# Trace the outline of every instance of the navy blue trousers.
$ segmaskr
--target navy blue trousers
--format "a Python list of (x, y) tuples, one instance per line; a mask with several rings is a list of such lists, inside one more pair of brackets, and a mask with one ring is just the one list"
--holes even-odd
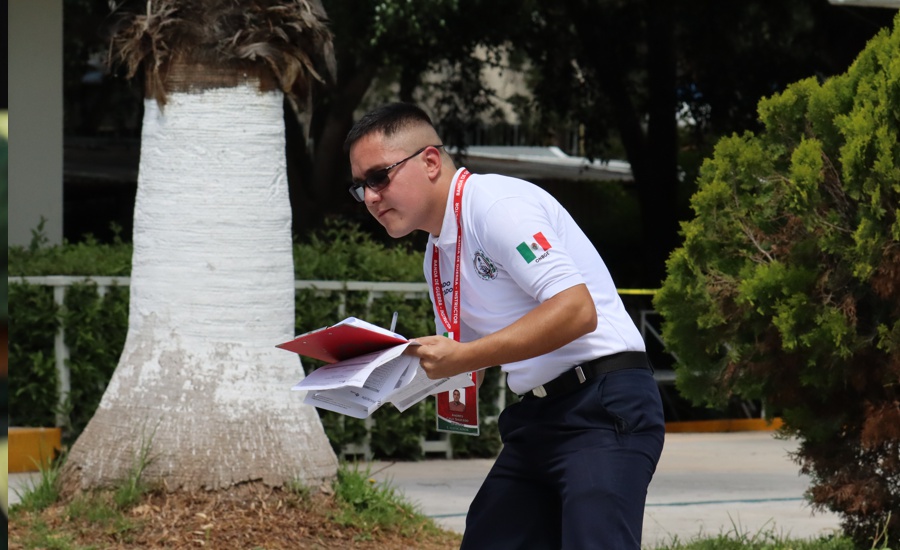
[(629, 369), (608, 373), (588, 381), (571, 393), (543, 398), (530, 396), (506, 408), (499, 417), (499, 428), (504, 447), (468, 510), (465, 532), (461, 548), (465, 550), (537, 549), (639, 549), (647, 490), (663, 448), (665, 427), (659, 390), (649, 369)]

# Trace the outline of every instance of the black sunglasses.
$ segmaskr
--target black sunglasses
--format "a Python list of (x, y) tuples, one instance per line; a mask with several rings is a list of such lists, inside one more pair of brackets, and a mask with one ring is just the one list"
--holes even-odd
[(395, 163), (388, 166), (371, 172), (366, 176), (364, 180), (354, 180), (349, 189), (350, 194), (359, 202), (364, 202), (365, 198), (365, 186), (371, 189), (375, 192), (379, 192), (387, 186), (390, 182), (389, 172), (409, 160), (420, 154), (430, 147), (439, 148), (443, 147), (442, 143), (441, 145), (432, 145), (426, 146), (418, 150), (409, 156)]

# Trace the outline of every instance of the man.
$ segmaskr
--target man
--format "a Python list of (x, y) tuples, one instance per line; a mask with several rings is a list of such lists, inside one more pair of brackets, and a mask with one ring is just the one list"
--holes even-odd
[(461, 400), (461, 395), (460, 390), (454, 389), (452, 392), (452, 399), (449, 403), (449, 409), (451, 412), (464, 413), (466, 408), (465, 404)]
[(350, 191), (395, 239), (420, 229), (429, 233), (424, 269), (431, 286), (438, 333), (449, 335), (420, 337), (410, 349), (430, 378), (441, 378), (498, 365), (507, 373), (508, 386), (523, 399), (503, 410), (498, 423), (504, 447), (468, 511), (463, 549), (639, 548), (646, 492), (663, 447), (664, 425), (661, 403), (641, 336), (625, 310), (602, 259), (568, 213), (549, 194), (528, 182), (496, 175), (477, 175), (454, 166), (428, 116), (415, 105), (396, 103), (373, 110), (357, 122), (344, 142), (350, 158), (353, 181)]

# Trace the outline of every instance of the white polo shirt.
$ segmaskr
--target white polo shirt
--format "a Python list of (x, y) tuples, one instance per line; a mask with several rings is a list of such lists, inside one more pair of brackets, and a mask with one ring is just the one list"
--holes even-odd
[[(471, 341), (505, 328), (557, 293), (582, 283), (586, 284), (594, 300), (598, 319), (597, 329), (552, 352), (530, 359), (503, 365), (510, 389), (519, 395), (549, 381), (576, 365), (600, 357), (624, 351), (645, 351), (644, 342), (620, 299), (608, 270), (596, 249), (568, 213), (549, 193), (529, 182), (499, 175), (472, 174), (465, 184), (462, 202), (463, 240), (460, 271), (460, 292), (461, 342)], [(441, 279), (447, 308), (452, 302), (452, 280), (456, 253), (457, 225), (453, 210), (453, 195), (460, 168), (451, 185), (440, 237), (429, 236), (423, 272), (431, 283), (432, 250), (437, 246), (440, 256)], [(435, 320), (438, 334), (447, 331), (435, 309)]]

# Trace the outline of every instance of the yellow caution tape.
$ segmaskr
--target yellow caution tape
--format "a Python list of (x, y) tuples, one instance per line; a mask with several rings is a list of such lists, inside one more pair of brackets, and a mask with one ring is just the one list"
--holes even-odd
[(617, 292), (622, 295), (655, 295), (658, 291), (658, 289), (618, 289)]

